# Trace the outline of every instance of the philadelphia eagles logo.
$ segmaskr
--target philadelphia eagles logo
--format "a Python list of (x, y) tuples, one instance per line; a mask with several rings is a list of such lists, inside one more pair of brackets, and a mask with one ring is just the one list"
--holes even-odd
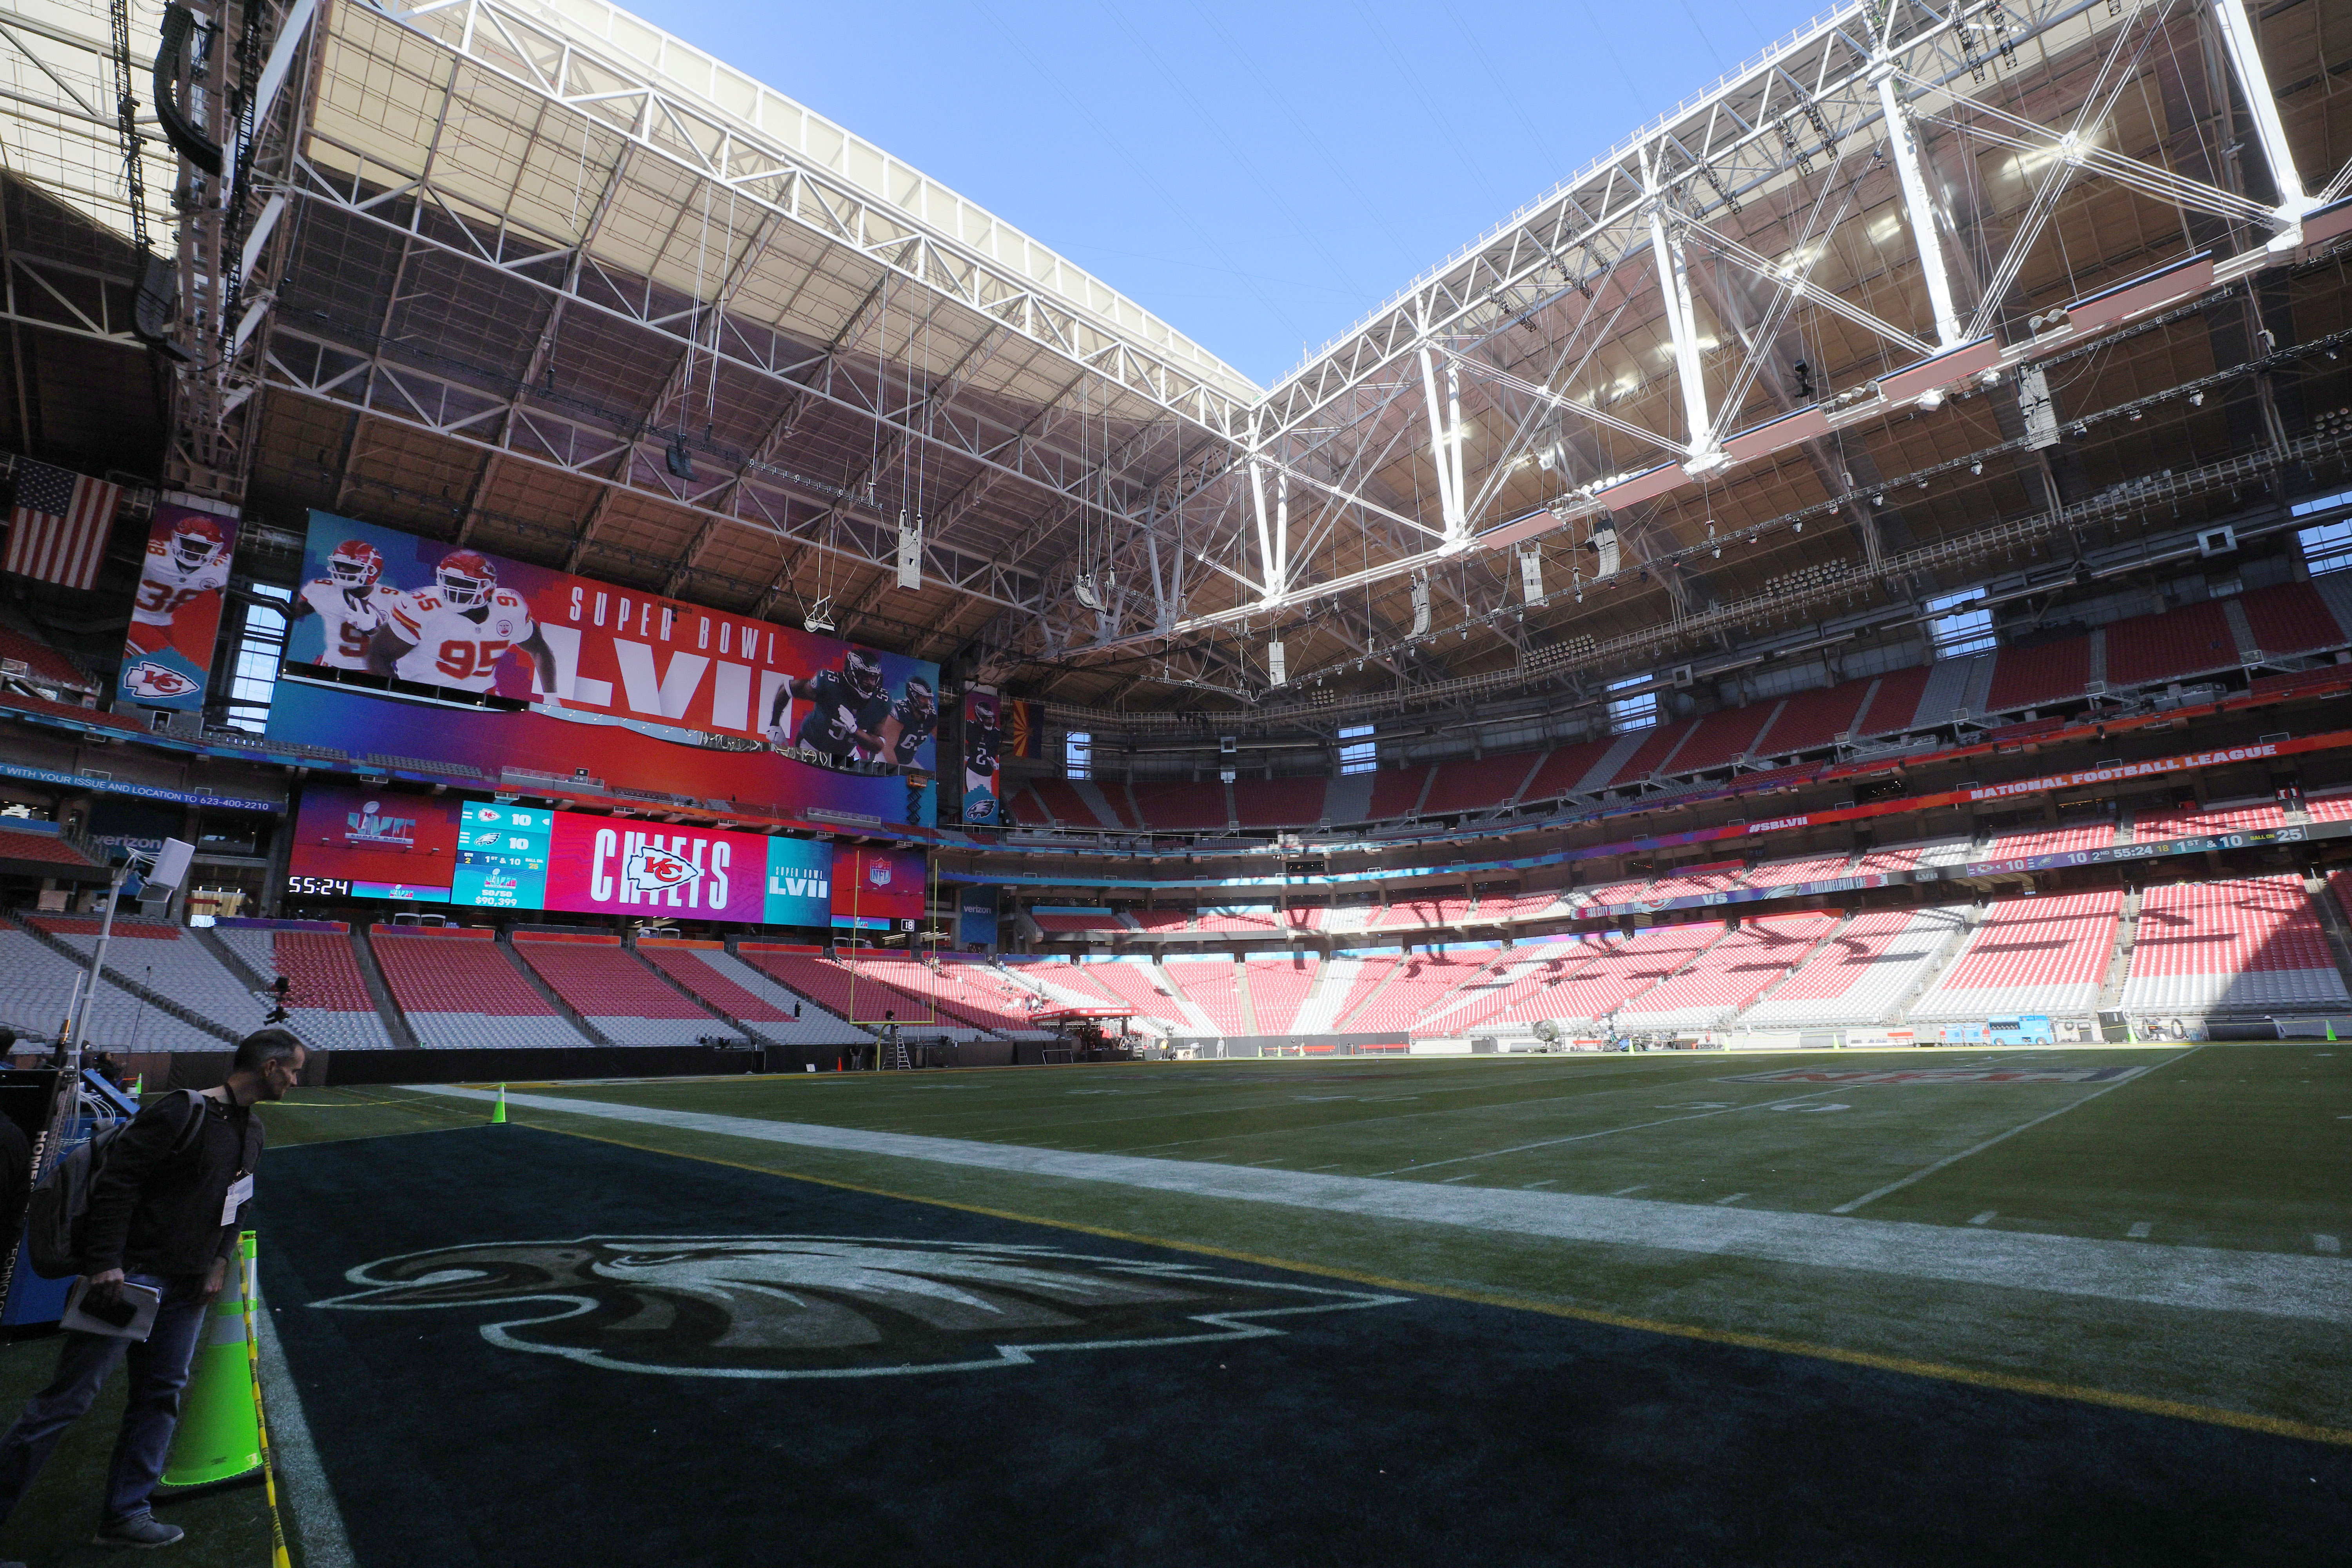
[(370, 1310), (499, 1309), (479, 1331), (490, 1343), (621, 1371), (747, 1379), (845, 1377), (976, 1370), (1028, 1364), (1036, 1353), (1272, 1337), (1282, 1331), (1265, 1320), (1402, 1303), (1410, 1298), (1227, 1276), (1193, 1264), (1082, 1256), (1051, 1247), (812, 1236), (759, 1237), (587, 1237), (574, 1240), (464, 1245), (383, 1259), (351, 1269), (345, 1278), (362, 1289), (313, 1305)]

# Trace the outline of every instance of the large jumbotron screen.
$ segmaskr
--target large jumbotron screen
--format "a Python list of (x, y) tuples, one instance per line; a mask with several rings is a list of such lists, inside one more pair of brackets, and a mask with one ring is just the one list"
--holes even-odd
[[(313, 511), (282, 677), (268, 726), (272, 737), (371, 753), (467, 763), (495, 781), (509, 768), (569, 777), (578, 770), (614, 785), (802, 810), (815, 807), (891, 823), (934, 823), (938, 666), (323, 512)], [(520, 709), (476, 706), (486, 693), (528, 704)], [(401, 681), (400, 692), (367, 689), (373, 676)]]
[[(316, 785), (303, 792), (289, 866), (296, 890), (471, 908), (694, 918), (824, 928), (844, 901), (834, 887), (834, 847), (812, 840), (655, 824), (540, 808)], [(924, 862), (919, 853), (884, 852), (890, 858), (881, 888), (859, 901), (863, 914), (898, 915), (908, 889), (913, 892), (910, 917), (920, 915)], [(899, 898), (888, 896), (894, 875)]]

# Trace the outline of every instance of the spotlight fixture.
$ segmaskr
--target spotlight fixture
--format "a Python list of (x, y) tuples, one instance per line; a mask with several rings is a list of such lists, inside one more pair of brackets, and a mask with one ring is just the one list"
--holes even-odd
[(1970, 472), (1975, 475), (1981, 475), (1983, 468), (1982, 461), (1979, 460), (1971, 462)]
[(2129, 415), (2130, 422), (2140, 422), (2143, 416), (2141, 409), (2134, 408)]
[(2204, 394), (2201, 390), (2192, 393), (2189, 397), (2189, 401), (2192, 406), (2201, 406), (2204, 400)]
[(835, 623), (830, 614), (831, 595), (826, 595), (811, 604), (804, 612), (803, 620), (804, 630), (812, 634), (820, 635), (831, 634), (835, 628)]

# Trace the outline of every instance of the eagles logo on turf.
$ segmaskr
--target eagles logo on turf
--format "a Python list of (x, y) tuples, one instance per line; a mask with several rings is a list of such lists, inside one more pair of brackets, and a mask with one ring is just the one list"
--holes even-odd
[(1402, 1303), (1409, 1298), (1214, 1274), (1197, 1265), (1081, 1256), (1049, 1247), (827, 1237), (612, 1237), (452, 1247), (367, 1263), (345, 1276), (360, 1291), (314, 1304), (347, 1310), (401, 1310), (525, 1308), (482, 1324), (483, 1338), (504, 1348), (556, 1355), (614, 1370), (751, 1379), (841, 1377), (972, 1370), (1027, 1364), (1036, 1352), (1270, 1337), (1282, 1331), (1262, 1320)]

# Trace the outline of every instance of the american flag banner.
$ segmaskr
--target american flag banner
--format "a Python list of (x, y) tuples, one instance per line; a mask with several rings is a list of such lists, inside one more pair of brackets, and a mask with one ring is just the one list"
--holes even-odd
[(0, 558), (0, 567), (8, 572), (81, 590), (91, 589), (102, 562), (121, 490), (119, 486), (20, 457), (15, 463), (15, 492), (5, 558)]

